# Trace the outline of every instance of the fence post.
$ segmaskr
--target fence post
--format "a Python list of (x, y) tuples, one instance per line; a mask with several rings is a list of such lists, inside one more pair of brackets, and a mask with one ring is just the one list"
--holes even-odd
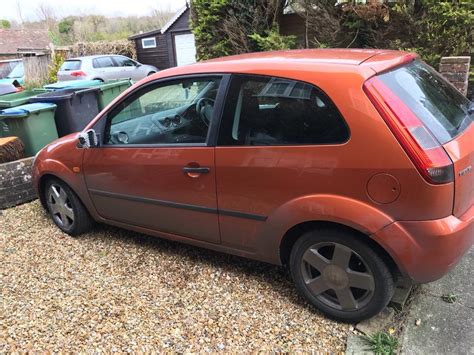
[(468, 89), (469, 72), (470, 66), (470, 62), (471, 58), (468, 56), (460, 56), (458, 57), (442, 57), (440, 63), (439, 72), (459, 90), (463, 95), (467, 95)]

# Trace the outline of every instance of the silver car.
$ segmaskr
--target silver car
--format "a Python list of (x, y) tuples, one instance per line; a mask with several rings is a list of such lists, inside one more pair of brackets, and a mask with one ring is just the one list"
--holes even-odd
[(58, 81), (79, 80), (100, 80), (105, 82), (114, 79), (130, 79), (137, 81), (158, 71), (156, 67), (149, 65), (145, 65), (138, 62), (127, 57), (119, 55), (94, 55), (67, 59), (60, 68), (57, 75)]

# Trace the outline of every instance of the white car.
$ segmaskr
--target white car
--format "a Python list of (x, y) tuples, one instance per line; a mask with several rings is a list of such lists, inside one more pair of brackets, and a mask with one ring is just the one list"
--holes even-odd
[(63, 64), (57, 74), (58, 81), (81, 80), (100, 80), (105, 82), (114, 79), (130, 79), (137, 81), (158, 71), (156, 67), (149, 65), (145, 65), (127, 57), (119, 55), (94, 55), (67, 59)]

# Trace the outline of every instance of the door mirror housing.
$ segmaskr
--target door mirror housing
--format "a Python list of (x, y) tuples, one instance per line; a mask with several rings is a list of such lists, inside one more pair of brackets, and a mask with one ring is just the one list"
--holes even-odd
[(78, 138), (77, 147), (81, 149), (85, 149), (94, 148), (99, 146), (98, 137), (94, 129), (90, 129), (86, 131), (84, 131), (79, 133)]

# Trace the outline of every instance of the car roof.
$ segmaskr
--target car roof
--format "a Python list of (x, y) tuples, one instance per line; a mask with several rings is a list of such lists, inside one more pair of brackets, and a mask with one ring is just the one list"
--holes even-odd
[(417, 55), (401, 51), (374, 49), (304, 49), (295, 50), (260, 52), (218, 58), (197, 63), (190, 65), (166, 69), (146, 78), (144, 82), (152, 80), (171, 76), (210, 73), (240, 73), (287, 76), (294, 72), (328, 73), (340, 71), (357, 73), (366, 78), (414, 59)]
[(70, 58), (66, 59), (69, 61), (78, 60), (90, 59), (94, 59), (103, 57), (118, 56), (124, 57), (123, 55), (115, 54), (104, 54), (100, 55), (93, 55), (77, 57)]

